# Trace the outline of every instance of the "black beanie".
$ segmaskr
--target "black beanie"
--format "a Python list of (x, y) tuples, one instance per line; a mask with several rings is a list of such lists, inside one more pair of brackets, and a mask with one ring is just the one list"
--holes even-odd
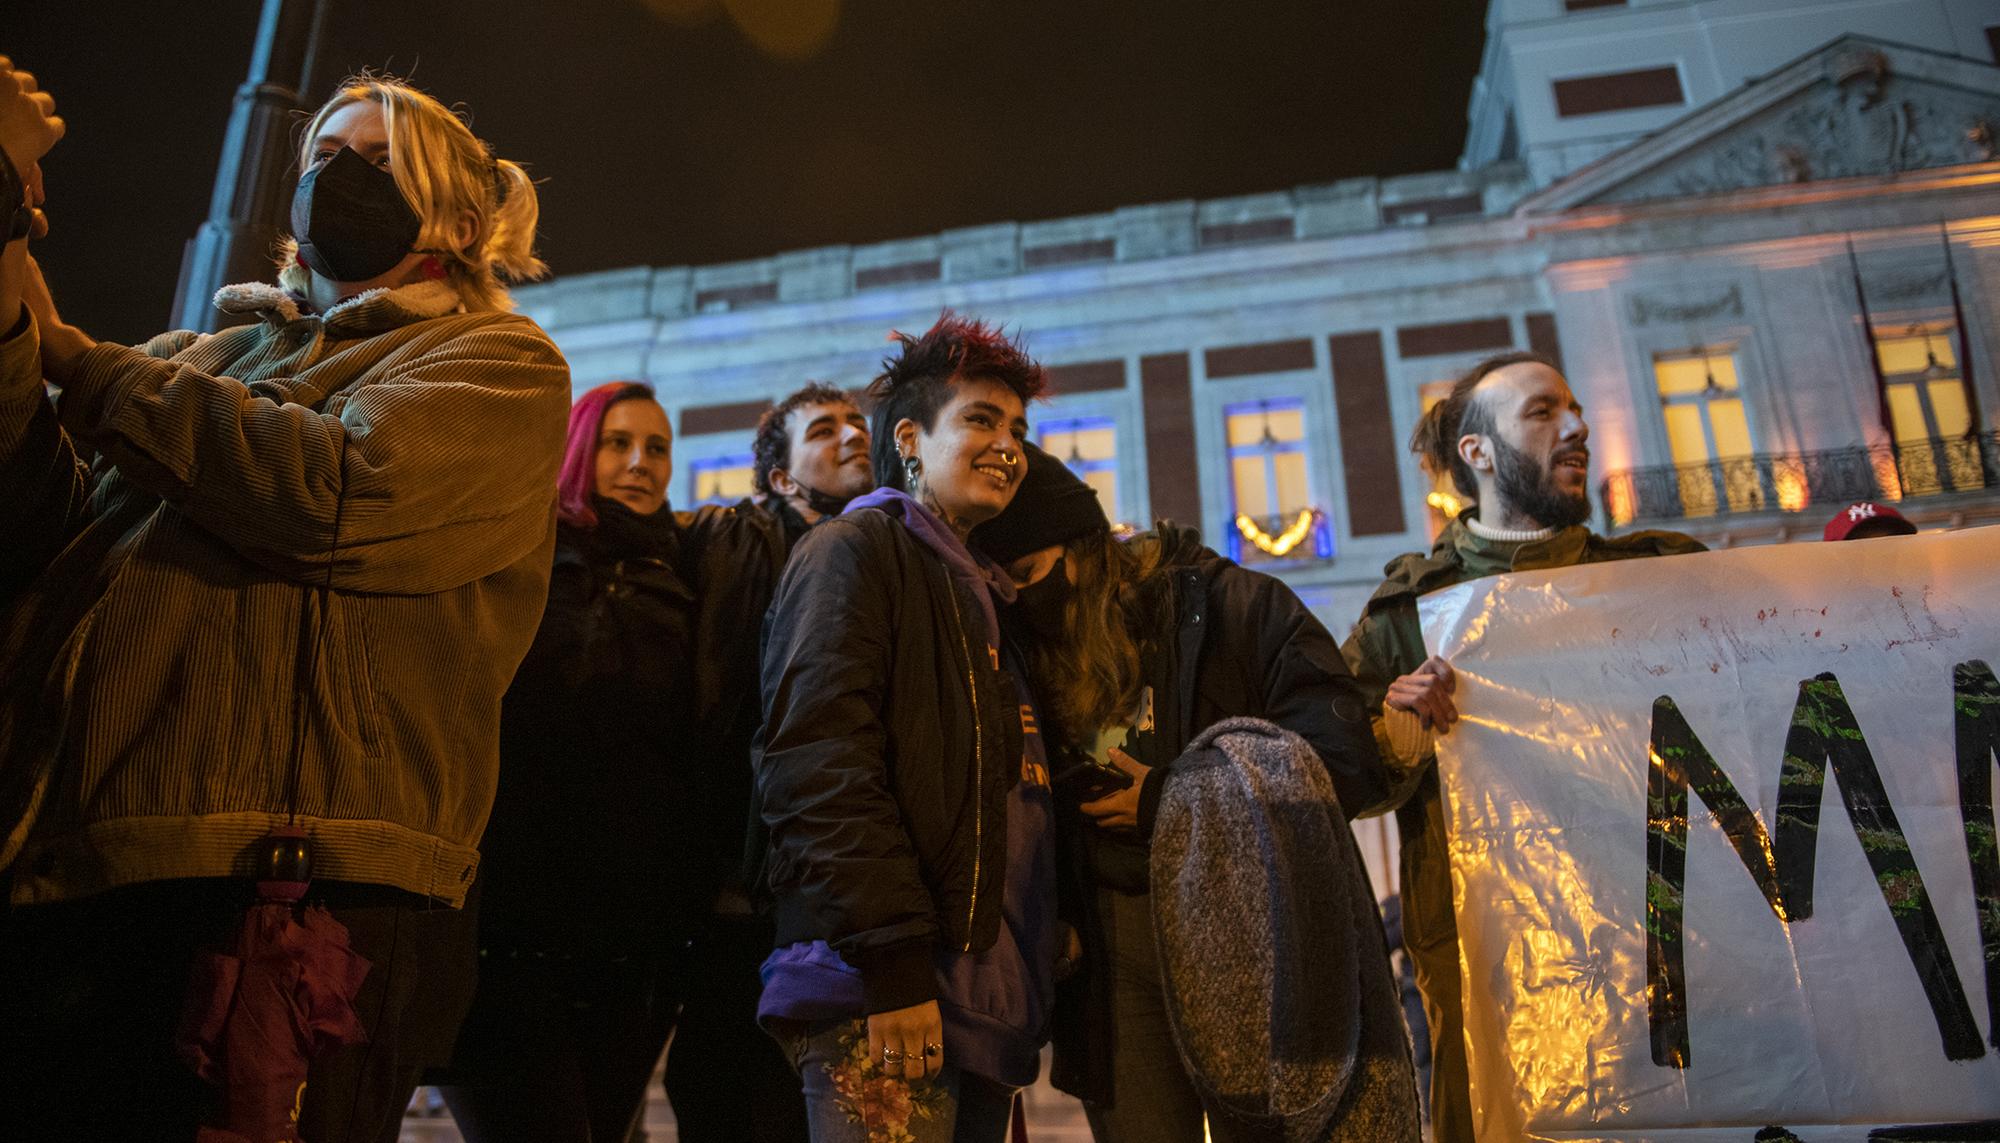
[(1108, 531), (1109, 523), (1094, 489), (1062, 462), (1032, 443), (1024, 445), (1027, 468), (1019, 490), (1008, 508), (996, 517), (972, 530), (971, 543), (997, 563), (1005, 564), (1033, 552), (1062, 543), (1093, 531)]

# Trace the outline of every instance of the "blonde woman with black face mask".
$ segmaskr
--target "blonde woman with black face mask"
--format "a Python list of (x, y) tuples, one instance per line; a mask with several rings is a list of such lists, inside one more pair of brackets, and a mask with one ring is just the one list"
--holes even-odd
[[(11, 900), (0, 926), (1, 1138), (187, 1139), (241, 1090), (218, 1091), (182, 1063), (228, 1053), (180, 1024), (193, 962), (231, 939), (251, 898), (254, 863), (288, 827), (312, 853), (310, 903), (327, 906), (368, 968), (351, 1000), (314, 991), (347, 1044), (310, 1055), (305, 1084), (279, 1092), (284, 1128), (317, 1142), (391, 1140), (422, 1068), (447, 1056), (473, 980), (470, 934), (458, 922), (496, 782), (500, 698), (534, 634), (548, 584), (569, 378), (562, 356), (535, 323), (512, 313), (502, 278), (534, 276), (535, 190), (520, 166), (496, 158), (444, 104), (397, 80), (365, 76), (343, 84), (302, 132), (293, 229), (278, 282), (225, 287), (216, 304), (248, 322), (212, 335), (168, 332), (137, 348), (96, 341), (63, 320), (22, 240), (9, 239), (0, 268), (0, 616), (0, 858)], [(32, 78), (0, 62), (0, 143), (13, 169), (34, 168), (59, 133)]]

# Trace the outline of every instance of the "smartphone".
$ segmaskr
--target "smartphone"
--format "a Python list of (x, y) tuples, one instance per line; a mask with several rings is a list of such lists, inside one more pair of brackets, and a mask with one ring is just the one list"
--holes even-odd
[(1096, 801), (1110, 794), (1129, 787), (1132, 783), (1131, 775), (1115, 767), (1086, 761), (1071, 766), (1056, 775), (1052, 781), (1055, 789), (1080, 804)]

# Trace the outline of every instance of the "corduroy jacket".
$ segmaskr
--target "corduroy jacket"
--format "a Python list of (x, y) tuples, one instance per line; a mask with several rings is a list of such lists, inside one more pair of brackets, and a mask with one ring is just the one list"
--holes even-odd
[[(0, 854), (15, 904), (61, 901), (136, 882), (249, 873), (249, 850), (293, 805), (315, 842), (317, 878), (387, 885), (459, 905), (472, 881), (497, 775), (500, 697), (533, 638), (546, 595), (554, 538), (554, 486), (569, 399), (568, 367), (547, 335), (521, 315), (463, 312), (447, 282), (427, 282), (352, 298), (320, 317), (272, 287), (228, 287), (217, 304), (260, 319), (216, 334), (168, 333), (137, 349), (106, 343), (89, 351), (58, 398), (46, 395), (32, 323), (0, 342), (0, 608)], [(303, 745), (294, 783), (293, 741)]]

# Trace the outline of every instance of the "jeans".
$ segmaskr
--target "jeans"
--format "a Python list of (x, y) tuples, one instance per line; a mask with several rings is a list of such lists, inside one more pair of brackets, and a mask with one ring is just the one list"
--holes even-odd
[(802, 1028), (791, 1044), (801, 1079), (812, 1143), (1004, 1143), (1016, 1089), (947, 1065), (938, 1076), (918, 1081), (882, 1076), (879, 1061), (868, 1055), (865, 1020), (821, 1022)]

